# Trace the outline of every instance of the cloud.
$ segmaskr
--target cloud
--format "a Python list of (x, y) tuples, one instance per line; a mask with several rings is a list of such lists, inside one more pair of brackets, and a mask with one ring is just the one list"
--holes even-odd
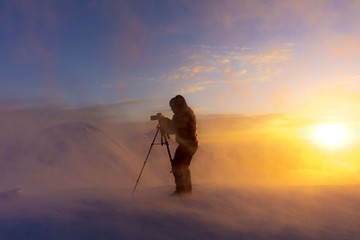
[(254, 83), (264, 81), (269, 81), (282, 74), (283, 68), (283, 64), (287, 63), (291, 58), (293, 53), (292, 50), (293, 46), (287, 44), (283, 44), (274, 48), (268, 49), (258, 50), (242, 47), (222, 47), (202, 46), (197, 48), (193, 47), (187, 51), (186, 65), (181, 66), (163, 75), (160, 79), (166, 83), (177, 84), (183, 93), (192, 93), (206, 90), (210, 88), (217, 88), (221, 85), (228, 84), (234, 85), (246, 83)]
[[(199, 16), (198, 18), (193, 16), (201, 27), (206, 29), (208, 36), (216, 30), (222, 33), (230, 34), (231, 38), (239, 38), (249, 37), (253, 32), (262, 33), (275, 33), (282, 29), (294, 33), (316, 34), (320, 30), (323, 32), (335, 28), (345, 19), (349, 19), (349, 23), (353, 26), (357, 25), (356, 21), (359, 7), (358, 1), (352, 0), (345, 3), (336, 1), (316, 0), (315, 1), (309, 0), (295, 2), (291, 0), (276, 0), (271, 2), (262, 0), (245, 0), (241, 1), (229, 0), (220, 1), (212, 0), (204, 4), (200, 1), (187, 1), (188, 7), (195, 9)], [(190, 25), (190, 27), (200, 27), (199, 26)]]
[(268, 51), (270, 52), (261, 53), (249, 54), (245, 55), (245, 57), (246, 61), (252, 64), (256, 65), (270, 63), (276, 63), (285, 61), (289, 59), (289, 54), (290, 49), (288, 48), (285, 48), (281, 49), (277, 49)]
[(195, 85), (193, 86), (187, 87), (187, 88), (181, 91), (180, 90), (180, 94), (191, 94), (202, 91), (206, 88), (205, 87), (204, 85), (200, 86), (202, 85)]
[(168, 78), (171, 80), (179, 80), (193, 78), (197, 78), (202, 76), (203, 75), (210, 74), (215, 71), (215, 67), (214, 66), (196, 65), (191, 65), (187, 66), (183, 66), (179, 68), (173, 73)]
[(348, 78), (350, 80), (356, 80), (360, 79), (360, 75), (355, 75)]

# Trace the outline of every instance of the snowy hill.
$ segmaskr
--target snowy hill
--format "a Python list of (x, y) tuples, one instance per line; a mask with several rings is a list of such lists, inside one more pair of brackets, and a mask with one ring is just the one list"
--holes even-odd
[[(101, 129), (89, 123), (80, 121), (78, 122), (70, 122), (54, 125), (42, 131), (33, 138), (32, 141), (19, 141), (11, 144), (7, 148), (1, 160), (1, 175), (5, 177), (5, 181), (2, 181), (3, 188), (10, 187), (33, 188), (39, 190), (43, 188), (47, 189), (87, 187), (128, 187), (134, 184), (142, 162), (137, 156), (115, 141)], [(152, 181), (157, 181), (155, 176), (150, 176), (148, 172), (145, 177), (152, 177)]]

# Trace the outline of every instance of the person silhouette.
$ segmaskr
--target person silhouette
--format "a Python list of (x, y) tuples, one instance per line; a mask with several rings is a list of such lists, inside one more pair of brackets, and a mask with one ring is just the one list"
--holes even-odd
[(176, 186), (175, 191), (170, 195), (173, 196), (187, 194), (191, 194), (192, 190), (191, 175), (189, 167), (194, 154), (198, 150), (197, 129), (196, 117), (192, 109), (188, 106), (184, 97), (179, 94), (170, 100), (169, 104), (174, 114), (172, 119), (164, 117), (160, 120), (165, 132), (169, 134), (175, 134), (175, 139), (178, 144), (171, 164)]

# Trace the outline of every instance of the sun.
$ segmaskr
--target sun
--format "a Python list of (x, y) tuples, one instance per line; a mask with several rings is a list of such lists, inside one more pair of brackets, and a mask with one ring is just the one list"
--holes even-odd
[(316, 129), (316, 133), (315, 137), (318, 142), (322, 145), (326, 147), (336, 147), (344, 144), (348, 138), (348, 132), (346, 128), (341, 124), (337, 123), (324, 123), (319, 125), (318, 125)]

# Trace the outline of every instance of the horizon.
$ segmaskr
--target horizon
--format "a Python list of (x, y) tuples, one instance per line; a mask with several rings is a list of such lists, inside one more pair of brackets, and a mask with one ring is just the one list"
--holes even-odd
[[(195, 155), (195, 163), (200, 163), (195, 169), (196, 175), (203, 175), (201, 168), (211, 169), (212, 175), (208, 180), (213, 183), (243, 186), (255, 184), (264, 186), (271, 185), (286, 184), (295, 185), (359, 184), (358, 174), (360, 167), (356, 160), (359, 153), (359, 121), (345, 122), (325, 122), (316, 118), (307, 118), (282, 114), (272, 114), (255, 116), (218, 114), (216, 115), (206, 115), (198, 117), (198, 125), (199, 153)], [(127, 148), (133, 138), (140, 138), (136, 148), (130, 145), (130, 152), (139, 159), (144, 157), (152, 136), (148, 136), (156, 129), (158, 123), (149, 119), (140, 121), (120, 121), (101, 109), (80, 110), (68, 109), (57, 106), (48, 108), (9, 109), (4, 112), (0, 118), (0, 124), (4, 127), (1, 141), (0, 155), (5, 166), (13, 161), (7, 160), (13, 150), (26, 153), (32, 144), (38, 144), (37, 149), (43, 149), (34, 155), (42, 155), (50, 151), (49, 156), (63, 155), (63, 153), (50, 153), (58, 148), (55, 143), (48, 149), (48, 142), (37, 143), (37, 138), (51, 129), (60, 127), (55, 138), (61, 140), (67, 131), (62, 125), (74, 126), (74, 133), (88, 124), (92, 124), (119, 142), (119, 146)], [(80, 142), (87, 142), (88, 136), (75, 136)], [(172, 136), (171, 148), (175, 148), (176, 144)], [(232, 180), (224, 180), (224, 176), (232, 176)], [(262, 173), (262, 177), (256, 176), (255, 172)], [(76, 145), (71, 144), (69, 148), (76, 149)], [(241, 175), (236, 172), (237, 166), (241, 171)], [(88, 152), (81, 146), (79, 151)], [(204, 165), (207, 157), (209, 166)], [(19, 155), (20, 160), (26, 156)], [(335, 126), (334, 131), (329, 126)], [(102, 154), (99, 152), (92, 155)]]

